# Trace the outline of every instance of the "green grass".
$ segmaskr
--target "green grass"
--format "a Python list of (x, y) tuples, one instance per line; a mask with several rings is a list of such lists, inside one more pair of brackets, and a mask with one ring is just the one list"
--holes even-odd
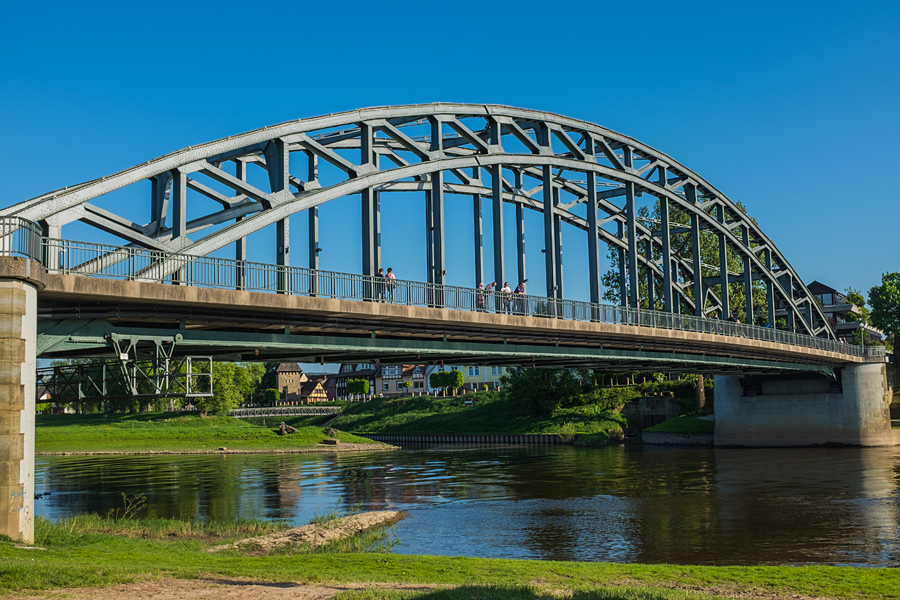
[[(621, 437), (624, 419), (616, 414), (603, 411), (592, 405), (559, 409), (547, 417), (537, 417), (521, 412), (519, 403), (509, 400), (501, 393), (480, 392), (455, 398), (437, 398), (428, 396), (376, 399), (364, 404), (349, 407), (332, 425), (344, 430), (365, 433), (394, 433), (436, 434), (445, 433), (470, 434), (559, 434), (564, 436), (590, 434), (607, 439)], [(474, 406), (466, 407), (463, 402), (468, 399), (474, 399)]]
[[(314, 447), (327, 437), (321, 428), (310, 426), (300, 428), (296, 434), (280, 436), (275, 432), (280, 419), (266, 419), (266, 426), (228, 417), (202, 417), (180, 413), (137, 413), (133, 414), (53, 415), (38, 415), (36, 426), (36, 452), (71, 452), (214, 451), (222, 446), (230, 450), (285, 451)], [(342, 443), (371, 443), (371, 441), (339, 431), (337, 437)]]
[[(717, 593), (754, 591), (767, 594), (822, 596), (853, 599), (900, 598), (900, 569), (833, 567), (722, 567), (563, 562), (397, 555), (380, 553), (343, 553), (327, 552), (304, 555), (301, 560), (292, 555), (249, 556), (236, 553), (205, 553), (211, 542), (189, 537), (166, 538), (110, 535), (67, 521), (58, 524), (39, 519), (36, 523), (36, 543), (42, 550), (22, 549), (9, 540), (0, 540), (0, 593), (112, 584), (157, 577), (193, 578), (214, 576), (250, 578), (259, 581), (325, 583), (375, 582), (468, 586), (451, 592), (443, 590), (408, 592), (359, 591), (342, 597), (346, 600), (420, 598), (430, 600), (540, 598), (569, 591), (582, 600), (619, 598), (700, 599), (700, 591)], [(689, 588), (694, 591), (666, 589), (674, 587)]]
[(646, 429), (644, 431), (651, 432), (674, 433), (714, 433), (714, 421), (704, 420), (688, 416), (680, 416), (675, 418), (667, 420), (659, 424)]

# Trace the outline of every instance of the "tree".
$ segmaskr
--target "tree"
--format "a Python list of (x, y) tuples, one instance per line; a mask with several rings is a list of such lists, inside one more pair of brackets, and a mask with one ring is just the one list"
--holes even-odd
[(269, 388), (264, 391), (264, 403), (268, 406), (275, 406), (280, 399), (280, 394), (279, 390), (273, 388)]
[(409, 389), (413, 386), (413, 382), (409, 380), (402, 382), (402, 385), (405, 389), (405, 393), (409, 394)]
[(262, 377), (264, 370), (263, 364), (255, 363), (243, 364), (228, 362), (214, 362), (212, 367), (213, 377), (213, 396), (192, 398), (192, 403), (197, 407), (203, 417), (209, 413), (225, 414), (249, 397)]
[(454, 390), (461, 388), (464, 383), (464, 378), (462, 372), (456, 369), (449, 371), (434, 372), (429, 377), (430, 387), (445, 390), (449, 389)]
[(350, 394), (368, 394), (370, 388), (369, 381), (365, 379), (350, 379), (347, 384), (347, 392)]
[(526, 412), (538, 416), (548, 416), (559, 406), (572, 403), (579, 394), (581, 387), (573, 371), (569, 369), (539, 368), (519, 368), (515, 367), (507, 370), (500, 380), (508, 396), (521, 402)]
[(891, 336), (895, 336), (900, 330), (900, 272), (883, 273), (881, 286), (872, 287), (869, 292), (869, 303), (872, 308), (870, 319), (872, 324)]
[[(721, 285), (719, 281), (719, 256), (718, 235), (703, 229), (700, 233), (700, 256), (702, 264), (701, 274), (714, 293), (721, 297)], [(690, 265), (692, 258), (690, 233), (685, 231), (691, 215), (673, 205), (669, 209), (670, 226), (673, 230), (670, 237), (673, 256), (682, 256)], [(620, 286), (619, 251), (610, 245), (609, 256), (611, 269), (602, 276), (603, 299), (616, 304), (620, 303)], [(649, 306), (649, 280), (647, 267), (638, 265), (638, 295), (641, 308), (663, 309), (662, 277), (654, 276), (654, 307)], [(756, 279), (751, 288), (754, 324), (763, 325), (769, 321), (765, 283)], [(746, 323), (746, 292), (743, 282), (728, 283), (730, 311), (742, 322)], [(641, 206), (638, 210), (638, 219), (653, 222), (657, 228), (660, 222), (660, 205), (657, 199), (652, 210), (647, 206)], [(733, 273), (743, 273), (743, 259), (733, 248), (727, 247), (726, 252), (726, 262), (728, 270)], [(679, 269), (672, 269), (673, 281), (684, 283), (686, 275)], [(662, 260), (662, 250), (655, 245), (653, 259), (658, 262)], [(692, 310), (683, 304), (675, 310), (684, 314), (692, 314)], [(646, 242), (638, 244), (638, 251), (646, 256)], [(693, 289), (689, 285), (685, 291), (687, 297), (693, 299)], [(738, 201), (737, 206), (742, 213), (746, 214), (746, 208)], [(708, 309), (712, 306), (709, 298), (704, 308)], [(756, 223), (752, 216), (749, 221)], [(672, 302), (678, 302), (675, 296)]]

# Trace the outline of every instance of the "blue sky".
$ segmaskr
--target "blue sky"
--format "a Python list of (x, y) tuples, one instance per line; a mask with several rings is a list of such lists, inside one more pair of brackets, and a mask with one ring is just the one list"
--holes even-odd
[[(833, 286), (869, 289), (883, 272), (900, 270), (900, 193), (896, 184), (900, 133), (900, 2), (752, 2), (594, 2), (579, 4), (524, 2), (329, 2), (220, 3), (18, 3), (5, 7), (0, 32), (4, 58), (0, 80), (0, 170), (4, 183), (3, 207), (57, 188), (109, 174), (180, 148), (288, 120), (362, 107), (443, 101), (506, 104), (551, 111), (593, 122), (634, 137), (678, 159), (735, 200), (741, 200), (806, 281), (818, 279)], [(385, 263), (412, 280), (424, 278), (420, 198), (390, 200), (384, 227)], [(335, 212), (322, 211), (323, 267), (358, 272), (358, 234)], [(448, 250), (450, 282), (468, 286), (472, 251), (465, 210), (452, 207)], [(566, 296), (582, 299), (586, 294), (585, 253), (566, 246)], [(529, 272), (542, 271), (538, 263), (541, 241), (529, 243)], [(305, 218), (293, 223), (295, 247), (304, 248)]]

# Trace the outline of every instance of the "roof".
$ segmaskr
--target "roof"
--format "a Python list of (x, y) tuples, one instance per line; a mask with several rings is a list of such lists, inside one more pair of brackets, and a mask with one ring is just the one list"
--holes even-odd
[(299, 365), (298, 363), (295, 362), (291, 363), (280, 363), (275, 372), (298, 372), (302, 373), (303, 369)]
[(818, 294), (839, 293), (836, 289), (830, 287), (817, 281), (812, 281), (807, 287), (811, 294), (818, 295)]
[(307, 397), (314, 392), (317, 388), (322, 390), (324, 394), (324, 390), (320, 381), (316, 380), (317, 381), (308, 381), (301, 383), (299, 388), (298, 395), (301, 397)]

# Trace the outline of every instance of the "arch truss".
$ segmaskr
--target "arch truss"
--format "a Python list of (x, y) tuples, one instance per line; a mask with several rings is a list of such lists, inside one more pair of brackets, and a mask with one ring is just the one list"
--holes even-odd
[[(246, 260), (247, 236), (275, 224), (277, 264), (290, 265), (289, 218), (304, 211), (308, 216), (309, 268), (319, 268), (318, 208), (326, 202), (353, 194), (361, 197), (362, 274), (373, 275), (380, 263), (380, 193), (396, 191), (421, 192), (424, 198), (428, 282), (443, 285), (446, 273), (444, 212), (446, 194), (470, 195), (473, 201), (476, 281), (484, 281), (482, 215), (484, 200), (492, 213), (493, 266), (487, 279), (513, 279), (505, 270), (503, 206), (511, 203), (516, 212), (517, 279), (525, 280), (524, 215), (526, 210), (542, 212), (547, 297), (563, 298), (562, 224), (586, 230), (591, 301), (602, 301), (601, 241), (608, 246), (618, 276), (611, 292), (621, 305), (703, 315), (731, 313), (736, 298), (763, 297), (768, 319), (783, 318), (788, 330), (835, 339), (823, 312), (787, 260), (742, 209), (697, 174), (666, 155), (634, 139), (587, 122), (544, 112), (494, 105), (432, 104), (411, 106), (370, 108), (289, 122), (181, 150), (104, 178), (52, 192), (0, 211), (0, 216), (18, 216), (40, 223), (46, 236), (60, 239), (64, 225), (78, 221), (119, 237), (130, 246), (204, 256), (233, 244), (237, 260)], [(105, 196), (146, 180), (151, 184), (141, 220), (99, 205)], [(162, 263), (153, 267), (155, 276), (171, 275), (179, 265)], [(754, 302), (743, 302), (747, 322), (754, 322)], [(103, 267), (122, 258), (113, 253), (102, 259)], [(95, 261), (81, 266), (85, 272), (102, 267)], [(651, 198), (653, 211), (639, 210)]]

